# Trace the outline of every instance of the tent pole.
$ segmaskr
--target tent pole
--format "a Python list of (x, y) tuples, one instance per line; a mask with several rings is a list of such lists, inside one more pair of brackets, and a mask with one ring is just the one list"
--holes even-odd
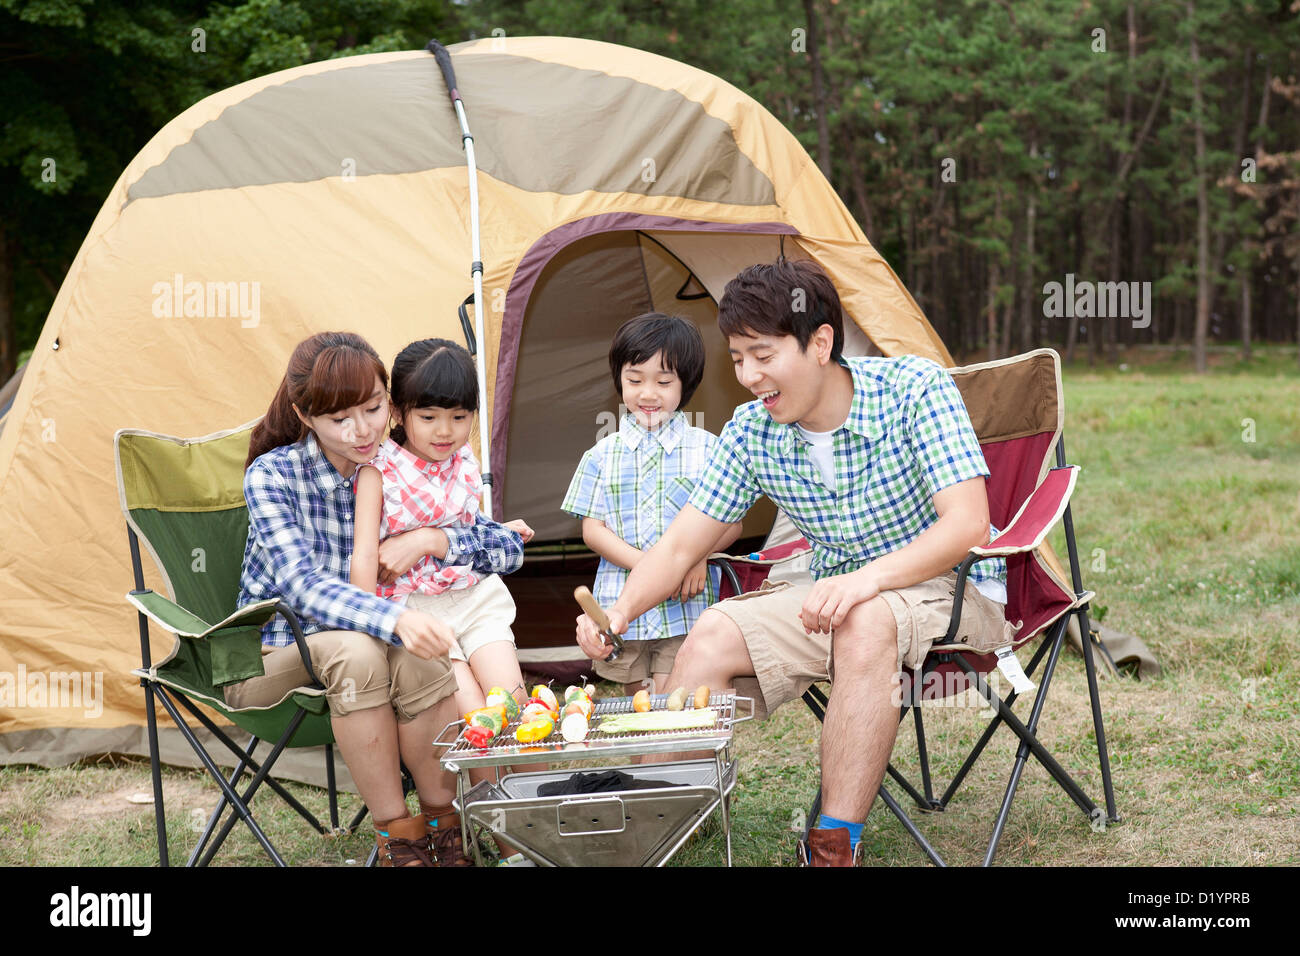
[(494, 476), (492, 475), (488, 424), (491, 416), (486, 380), (486, 344), (483, 319), (483, 264), (481, 258), (479, 205), (477, 183), (477, 171), (473, 141), (448, 51), (435, 39), (431, 39), (425, 49), (434, 55), (442, 72), (460, 128), (467, 162), (470, 206), (472, 261), (471, 270), (473, 285), (475, 340), (478, 347), (474, 349), (478, 389), (480, 397), (479, 424), (481, 471), (485, 488), (483, 512), (488, 519), (492, 518)]

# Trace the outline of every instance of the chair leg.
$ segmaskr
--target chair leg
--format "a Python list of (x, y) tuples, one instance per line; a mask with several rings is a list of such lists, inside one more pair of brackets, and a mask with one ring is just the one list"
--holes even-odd
[(934, 865), (941, 867), (946, 867), (945, 863), (906, 813), (894, 799), (887, 789), (882, 785), (878, 792), (880, 798), (899, 821), (908, 833), (924, 852)]
[[(187, 866), (194, 866), (203, 854), (216, 826), (229, 802), (223, 794), (209, 818), (201, 835), (187, 862)], [(256, 735), (252, 735), (245, 749), (246, 757), (241, 758), (227, 781), (233, 790), (246, 768), (247, 764), (260, 741)], [(219, 842), (204, 859), (206, 863), (220, 846)]]
[(1089, 621), (1086, 606), (1078, 611), (1094, 727), (1095, 737), (1098, 746), (1100, 767), (1107, 811), (1107, 822), (1118, 823), (1122, 821), (1117, 813), (1098, 689), (1095, 661), (1093, 655)]
[[(1011, 777), (995, 822), (994, 830), (984, 860), (984, 866), (991, 866), (1024, 768), (1030, 755), (1030, 749), (1023, 740), (1017, 750)], [(1065, 628), (1058, 629), (1056, 638), (1051, 642), (1051, 650), (1040, 682), (1027, 726), (1030, 733), (1035, 734), (1064, 641)]]
[(330, 819), (332, 831), (338, 832), (339, 827), (338, 804), (333, 746), (326, 743), (325, 748), (328, 794)]
[(156, 715), (154, 695), (156, 691), (153, 685), (143, 678), (141, 682), (145, 690), (147, 726), (150, 753), (151, 773), (154, 797), (155, 822), (159, 849), (159, 865), (164, 868), (170, 866), (167, 845), (167, 832), (161, 774)]
[(997, 696), (968, 662), (959, 655), (954, 659), (973, 681), (981, 695), (998, 710), (1006, 724), (1030, 749), (1033, 754), (1082, 811), (1091, 818), (1095, 806), (1073, 779), (1010, 709)]
[[(1000, 713), (995, 713), (976, 745), (952, 780), (939, 801), (941, 808), (947, 805), (1003, 720)], [(1039, 642), (1038, 648), (1025, 669), (1027, 675), (1032, 676), (1055, 637), (1050, 636)], [(1006, 699), (1007, 706), (1011, 708), (1019, 694), (1013, 690)], [(1056, 626), (1063, 633), (1065, 625), (1065, 617)]]
[[(263, 782), (269, 780), (269, 773), (275, 762), (308, 713), (299, 707), (285, 732), (276, 743), (266, 760), (253, 777), (241, 798), (245, 809)], [(205, 859), (199, 862), (200, 866), (206, 865), (233, 828), (237, 819), (232, 815), (227, 820), (214, 845), (209, 851)], [(300, 814), (306, 811), (299, 810)]]
[[(267, 776), (264, 781), (274, 791), (309, 824), (321, 834), (328, 832), (312, 812), (304, 806), (276, 780), (272, 777)], [(180, 701), (201, 724), (230, 750), (233, 755), (242, 759), (246, 754), (222, 730), (186, 699), (182, 697)], [(254, 773), (260, 773), (262, 766), (250, 756), (247, 763)]]
[[(174, 705), (167, 694), (160, 687), (157, 692), (159, 699), (210, 775), (230, 801), (235, 811), (248, 827), (264, 850), (277, 866), (288, 866), (254, 819), (246, 804), (227, 782), (223, 774), (202, 745), (194, 735), (178, 709)], [(300, 711), (294, 725), (294, 730), (304, 712)]]

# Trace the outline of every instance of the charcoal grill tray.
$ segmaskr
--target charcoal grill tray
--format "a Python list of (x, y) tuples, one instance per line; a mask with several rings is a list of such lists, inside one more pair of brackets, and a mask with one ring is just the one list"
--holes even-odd
[(677, 786), (576, 795), (537, 796), (542, 784), (567, 780), (573, 769), (509, 774), (496, 783), (484, 780), (466, 793), (458, 807), (474, 824), (500, 834), (532, 861), (543, 866), (657, 866), (664, 865), (732, 791), (735, 784), (735, 763), (726, 763), (721, 789), (717, 782), (717, 763), (711, 759), (620, 768), (630, 776), (643, 780), (660, 780)]

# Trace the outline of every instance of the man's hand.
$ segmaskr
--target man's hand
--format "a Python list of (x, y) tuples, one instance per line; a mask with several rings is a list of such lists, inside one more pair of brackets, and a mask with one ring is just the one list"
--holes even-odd
[(708, 578), (708, 564), (706, 558), (690, 570), (684, 578), (676, 595), (679, 600), (686, 601), (701, 593), (704, 589)]
[(535, 533), (526, 523), (523, 519), (514, 519), (503, 523), (503, 526), (519, 534), (523, 543), (527, 543), (531, 540)]
[(395, 635), (400, 638), (405, 648), (418, 657), (428, 660), (438, 657), (446, 656), (455, 642), (455, 633), (450, 625), (426, 613), (414, 610), (407, 610), (399, 618), (394, 628)]
[[(594, 660), (605, 660), (613, 651), (613, 645), (603, 638), (599, 628), (589, 616), (582, 614), (576, 618), (576, 640), (585, 655)], [(626, 633), (628, 625), (626, 617), (616, 609), (607, 611), (611, 632), (620, 635)]]
[(445, 557), (449, 542), (445, 532), (437, 528), (420, 528), (390, 537), (380, 543), (378, 553), (378, 582), (391, 585), (427, 554), (440, 559)]
[(800, 612), (801, 621), (807, 633), (824, 633), (840, 626), (854, 606), (871, 600), (879, 594), (879, 588), (870, 564), (857, 571), (820, 579), (813, 586)]

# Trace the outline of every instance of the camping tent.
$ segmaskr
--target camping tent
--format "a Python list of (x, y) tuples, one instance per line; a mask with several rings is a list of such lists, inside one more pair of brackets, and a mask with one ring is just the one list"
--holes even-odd
[[(387, 360), (416, 337), (462, 335), (456, 309), (470, 291), (467, 170), (457, 125), (434, 57), (422, 51), (328, 60), (247, 82), (200, 101), (162, 129), (127, 167), (101, 209), (61, 287), (0, 436), (0, 762), (64, 763), (94, 752), (144, 753), (142, 693), (129, 672), (139, 662), (134, 614), (122, 599), (132, 578), (112, 467), (112, 435), (121, 426), (195, 437), (246, 422), (265, 411), (294, 345), (311, 333), (332, 328), (361, 332)], [(705, 381), (687, 411), (714, 432), (748, 396), (734, 380), (713, 320), (724, 285), (743, 266), (784, 255), (815, 259), (831, 274), (852, 320), (847, 350), (922, 354), (951, 365), (942, 343), (796, 139), (757, 103), (718, 78), (668, 59), (608, 44), (561, 38), (494, 38), (450, 47), (477, 146), (483, 230), (486, 343), (496, 516), (525, 518), (539, 531), (524, 571), (508, 580), (521, 607), (517, 630), (525, 661), (574, 656), (568, 576), (581, 571), (578, 523), (558, 508), (580, 453), (612, 425), (616, 401), (604, 358), (613, 329), (628, 317), (651, 308), (688, 315), (702, 327), (711, 352)], [(771, 511), (752, 516), (746, 533), (765, 531)], [(155, 632), (155, 660), (170, 638)]]

